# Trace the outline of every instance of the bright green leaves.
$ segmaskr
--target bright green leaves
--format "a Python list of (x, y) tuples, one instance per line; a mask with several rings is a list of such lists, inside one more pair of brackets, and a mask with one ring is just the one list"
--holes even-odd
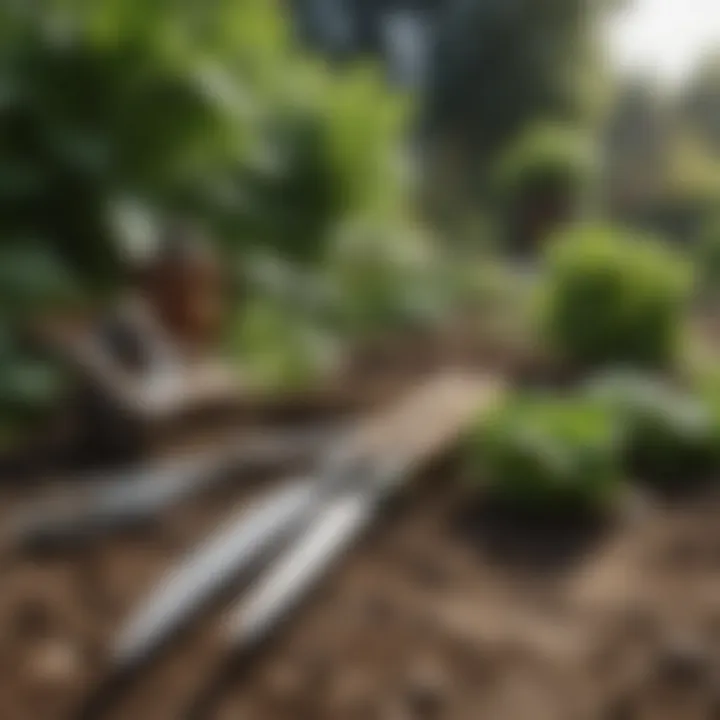
[(551, 245), (548, 252), (544, 320), (549, 343), (570, 361), (585, 367), (615, 365), (626, 365), (659, 368), (668, 367), (673, 361), (690, 287), (690, 268), (683, 258), (659, 242), (647, 237), (622, 230), (600, 227), (582, 227), (566, 232)]

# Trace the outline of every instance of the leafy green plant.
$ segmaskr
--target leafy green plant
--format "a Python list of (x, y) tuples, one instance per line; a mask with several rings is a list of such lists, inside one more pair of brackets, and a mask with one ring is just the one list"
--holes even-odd
[(495, 194), (503, 215), (504, 234), (509, 235), (506, 239), (514, 249), (525, 250), (534, 249), (559, 227), (578, 216), (585, 207), (590, 196), (591, 183), (597, 174), (590, 139), (576, 128), (553, 124), (538, 124), (522, 135), (503, 156), (498, 164), (495, 180)]
[(660, 378), (625, 372), (615, 372), (593, 380), (589, 386), (589, 395), (614, 413), (623, 436), (623, 453), (626, 466), (631, 473), (657, 487), (670, 490), (687, 488), (707, 479), (720, 469), (720, 407), (710, 397), (672, 386)]
[(242, 316), (231, 333), (230, 342), (230, 351), (237, 360), (240, 372), (247, 384), (253, 388), (268, 391), (299, 390), (312, 385), (333, 368), (338, 358), (338, 346), (330, 335), (315, 325), (300, 313), (292, 311), (278, 303), (267, 300), (254, 301), (243, 310)]
[[(299, 49), (280, 3), (276, 0), (214, 0), (209, 3), (149, 3), (139, 0), (97, 0), (89, 3), (61, 2), (0, 4), (0, 328), (57, 308), (79, 289), (92, 296), (114, 291), (122, 279), (126, 254), (146, 252), (167, 216), (177, 213), (201, 222), (231, 258), (247, 259), (250, 249), (275, 254), (311, 273), (325, 259), (327, 247), (349, 216), (364, 215), (382, 227), (405, 215), (408, 184), (398, 154), (407, 102), (389, 90), (378, 67), (348, 67), (337, 73)], [(316, 305), (334, 303), (302, 289), (313, 309), (263, 299), (252, 303), (230, 333), (231, 343), (258, 385), (301, 385), (316, 377), (335, 350), (313, 315)], [(4, 382), (32, 365), (24, 349), (16, 348), (0, 359)], [(0, 426), (17, 404), (4, 401), (0, 387)], [(22, 385), (39, 389), (45, 384), (9, 382), (8, 392)]]
[(20, 435), (31, 429), (49, 413), (62, 396), (65, 385), (65, 377), (60, 366), (50, 360), (32, 353), (18, 341), (16, 336), (7, 324), (0, 323), (0, 452), (9, 449)]
[[(211, 92), (196, 46), (189, 44), (172, 50), (166, 46), (168, 26), (154, 12), (142, 22), (129, 12), (121, 13), (113, 0), (103, 0), (83, 9), (57, 5), (54, 12), (27, 13), (0, 47), (6, 92), (1, 112), (4, 131), (0, 144), (3, 160), (0, 194), (3, 235), (12, 240), (30, 236), (51, 247), (93, 288), (116, 280), (123, 251), (110, 219), (110, 208), (118, 196), (134, 193), (156, 210), (178, 208), (189, 188), (195, 188), (204, 176), (214, 177), (233, 157), (234, 136), (242, 132), (241, 118)], [(117, 20), (114, 34), (105, 32), (105, 21)]]
[(383, 330), (430, 324), (444, 316), (452, 302), (451, 278), (444, 276), (442, 262), (428, 238), (406, 223), (378, 221), (374, 218), (363, 218), (350, 221), (340, 226), (328, 250), (324, 270), (329, 284), (333, 287), (336, 306), (337, 325), (340, 332), (351, 336), (368, 334)]
[(51, 249), (37, 242), (13, 243), (0, 246), (0, 322), (19, 321), (43, 312), (56, 312), (64, 307), (68, 307), (76, 303), (82, 298), (75, 279), (64, 264)]
[(0, 234), (11, 241), (31, 237), (54, 249), (86, 285), (103, 290), (117, 283), (128, 223), (117, 222), (117, 207), (129, 200), (151, 218), (181, 212), (202, 221), (225, 246), (235, 251), (250, 244), (269, 247), (296, 260), (313, 261), (320, 257), (335, 224), (352, 212), (371, 212), (384, 216), (403, 211), (405, 181), (393, 162), (405, 115), (403, 102), (387, 89), (378, 70), (352, 67), (339, 76), (298, 49), (279, 4), (271, 0), (220, 0), (210, 3), (155, 3), (151, 8), (136, 0), (98, 0), (92, 3), (46, 3), (41, 13), (21, 5), (0, 8), (0, 122), (4, 131), (0, 135)]
[(584, 367), (622, 365), (667, 368), (674, 360), (690, 285), (689, 265), (680, 255), (653, 238), (610, 227), (583, 226), (561, 234), (548, 248), (543, 322), (548, 342), (571, 362)]
[(530, 128), (502, 157), (496, 169), (495, 188), (500, 197), (511, 203), (531, 199), (535, 196), (560, 195), (568, 200), (581, 194), (589, 181), (593, 178), (596, 166), (589, 138), (576, 128), (553, 124), (539, 124)]
[(48, 248), (37, 243), (27, 242), (0, 246), (0, 449), (11, 445), (15, 438), (48, 414), (61, 397), (65, 380), (63, 369), (53, 358), (44, 357), (26, 342), (21, 331), (25, 323), (45, 314), (61, 311), (72, 306), (81, 297), (74, 279), (61, 261)]
[(620, 485), (621, 475), (618, 438), (610, 416), (600, 405), (568, 397), (517, 397), (498, 410), (495, 416), (483, 422), (470, 439), (470, 457), (473, 476), (477, 481), (486, 483), (490, 497), (511, 508), (543, 514), (566, 510), (599, 510), (612, 500)]
[(720, 215), (708, 221), (702, 229), (698, 244), (696, 260), (697, 268), (697, 275), (701, 290), (716, 299), (720, 291)]

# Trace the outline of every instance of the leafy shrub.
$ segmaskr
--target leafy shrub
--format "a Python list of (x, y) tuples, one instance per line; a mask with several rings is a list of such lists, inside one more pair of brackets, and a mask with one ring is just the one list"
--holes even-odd
[(485, 479), (491, 497), (512, 508), (542, 513), (576, 509), (599, 509), (612, 500), (621, 479), (617, 438), (610, 415), (598, 405), (571, 398), (531, 398), (522, 397), (511, 401), (480, 427), (471, 442), (471, 459), (475, 477)]
[(463, 301), (478, 294), (469, 284), (476, 278), (466, 277), (460, 272), (468, 269), (442, 256), (428, 236), (405, 221), (390, 222), (376, 217), (363, 217), (341, 223), (331, 237), (323, 262), (308, 266), (289, 261), (287, 257), (264, 253), (249, 255), (243, 260), (245, 285), (250, 295), (271, 303), (303, 323), (321, 327), (336, 338), (349, 342), (366, 340), (385, 331), (428, 328), (438, 323)]
[(77, 302), (81, 297), (76, 281), (65, 265), (50, 248), (38, 243), (27, 242), (0, 246), (0, 323), (22, 320), (40, 313), (51, 311), (56, 312)]
[(338, 348), (331, 336), (321, 330), (300, 313), (291, 311), (279, 304), (268, 300), (256, 300), (243, 310), (242, 316), (231, 334), (230, 349), (238, 364), (246, 382), (255, 389), (273, 391), (302, 389), (316, 382), (326, 373), (331, 370), (338, 357)]
[(422, 233), (404, 223), (390, 223), (364, 218), (344, 223), (340, 228), (329, 248), (324, 268), (329, 285), (333, 288), (338, 329), (342, 334), (361, 335), (384, 329), (430, 324), (442, 317), (452, 303), (451, 278), (445, 277), (441, 259), (433, 252), (433, 246)]
[(21, 330), (25, 322), (45, 313), (61, 311), (76, 302), (79, 295), (74, 279), (54, 254), (40, 244), (28, 243), (0, 246), (0, 448), (11, 443), (14, 438), (48, 413), (59, 399), (64, 385), (64, 371), (53, 358), (43, 357), (24, 340)]
[(534, 247), (558, 227), (577, 215), (585, 201), (596, 173), (596, 166), (589, 138), (576, 128), (547, 123), (533, 126), (519, 138), (501, 158), (496, 169), (494, 187), (499, 205), (504, 211), (504, 224), (511, 235), (512, 246), (520, 249)]
[(61, 367), (50, 360), (36, 355), (22, 345), (7, 324), (0, 323), (0, 452), (11, 446), (17, 436), (32, 428), (48, 414), (61, 397), (64, 389), (65, 378)]
[(708, 221), (702, 229), (699, 240), (696, 263), (697, 263), (697, 275), (702, 289), (715, 298), (720, 292), (720, 215)]
[(245, 175), (247, 230), (264, 247), (273, 249), (294, 261), (315, 263), (322, 258), (338, 226), (356, 214), (372, 215), (376, 220), (390, 221), (405, 210), (404, 177), (398, 158), (398, 142), (405, 117), (403, 101), (389, 93), (375, 68), (360, 66), (347, 68), (336, 74), (313, 65), (300, 65), (287, 74), (279, 102), (267, 119), (264, 130), (264, 145), (272, 163), (252, 167)]
[(508, 201), (548, 190), (556, 190), (568, 195), (575, 194), (583, 189), (592, 177), (595, 166), (591, 145), (586, 137), (575, 128), (549, 124), (542, 124), (532, 127), (507, 151), (499, 163), (495, 180), (496, 190)]
[(659, 488), (672, 489), (690, 487), (697, 482), (705, 480), (720, 468), (720, 427), (717, 406), (704, 396), (670, 386), (661, 379), (624, 372), (606, 375), (590, 382), (590, 396), (616, 414), (623, 437), (623, 454), (628, 471)]
[(302, 54), (294, 44), (279, 3), (268, 0), (220, 0), (210, 3), (143, 3), (136, 0), (98, 0), (92, 3), (45, 3), (41, 13), (28, 3), (5, 3), (0, 10), (0, 126), (0, 155), (0, 234), (11, 241), (31, 237), (55, 249), (84, 283), (103, 290), (116, 284), (129, 224), (117, 219), (117, 208), (131, 203), (156, 220), (176, 211), (200, 219), (231, 250), (254, 242), (303, 261), (319, 258), (334, 224), (351, 212), (395, 212), (401, 209), (404, 182), (390, 166), (404, 118), (404, 108), (373, 70), (350, 69), (339, 76)]
[(689, 274), (686, 262), (670, 249), (651, 238), (619, 229), (591, 226), (567, 231), (551, 244), (548, 253), (544, 324), (550, 344), (572, 362), (582, 366), (625, 365), (661, 368), (670, 365), (674, 357), (689, 288)]
[[(188, 45), (171, 53), (164, 43), (165, 28), (154, 12), (142, 24), (128, 12), (120, 17), (117, 3), (104, 0), (81, 12), (78, 5), (55, 18), (52, 12), (30, 13), (18, 18), (14, 33), (0, 43), (6, 93), (1, 112), (7, 143), (2, 144), (3, 167), (0, 188), (3, 236), (13, 239), (32, 237), (56, 250), (88, 284), (103, 287), (117, 278), (122, 249), (111, 218), (113, 202), (125, 194), (136, 195), (156, 211), (179, 207), (181, 196), (207, 172), (213, 178), (231, 155), (229, 133), (240, 132), (240, 120), (207, 90), (207, 80), (196, 60), (198, 49)], [(102, 29), (111, 18), (118, 19), (114, 36)]]

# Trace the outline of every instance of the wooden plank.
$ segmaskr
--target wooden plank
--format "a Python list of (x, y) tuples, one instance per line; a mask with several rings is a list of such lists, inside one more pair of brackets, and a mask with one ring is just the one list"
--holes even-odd
[(388, 410), (378, 412), (363, 422), (347, 439), (339, 462), (349, 464), (364, 461), (376, 463), (390, 462), (403, 457), (415, 467), (426, 463), (453, 443), (474, 421), (477, 416), (494, 405), (503, 393), (503, 384), (495, 376), (479, 376), (453, 373), (435, 378)]

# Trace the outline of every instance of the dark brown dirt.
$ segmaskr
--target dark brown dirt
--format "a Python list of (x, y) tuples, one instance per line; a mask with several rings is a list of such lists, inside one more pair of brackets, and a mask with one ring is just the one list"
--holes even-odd
[[(457, 470), (441, 467), (417, 485), (414, 495), (384, 519), (262, 653), (207, 695), (199, 718), (281, 720), (448, 718), (608, 720), (617, 718), (703, 720), (718, 717), (720, 645), (720, 502), (712, 498), (685, 508), (653, 508), (597, 534), (570, 558), (539, 563), (534, 549), (544, 538), (518, 527), (513, 558), (497, 554), (493, 545), (460, 509), (467, 505), (453, 488)], [(251, 487), (224, 491), (173, 512), (149, 532), (103, 541), (91, 549), (66, 556), (3, 558), (0, 603), (0, 714), (3, 720), (66, 720), (102, 677), (109, 644), (117, 625), (168, 565), (255, 489)], [(108, 717), (138, 720), (180, 720), (211, 683), (222, 654), (222, 608), (185, 634), (146, 670)]]
[[(222, 676), (225, 606), (214, 609), (155, 659), (106, 715), (110, 720), (716, 720), (720, 713), (720, 499), (708, 496), (698, 503), (668, 508), (651, 503), (641, 511), (588, 533), (564, 532), (562, 528), (497, 525), (489, 516), (473, 510), (459, 489), (459, 470), (447, 464), (418, 479), (411, 494), (372, 531), (252, 662)], [(0, 720), (74, 720), (77, 710), (105, 676), (110, 643), (122, 621), (170, 564), (258, 491), (261, 482), (250, 479), (174, 510), (144, 532), (104, 540), (85, 550), (45, 557), (0, 556)], [(344, 380), (372, 375), (366, 365), (377, 367), (377, 399), (388, 398), (409, 381), (407, 344), (394, 363), (393, 354), (364, 359)], [(449, 360), (445, 356), (418, 363), (417, 374)], [(2, 507), (11, 514), (16, 491), (5, 490)], [(483, 348), (463, 349), (458, 354), (483, 356)], [(509, 367), (506, 357), (497, 357), (497, 366)]]

